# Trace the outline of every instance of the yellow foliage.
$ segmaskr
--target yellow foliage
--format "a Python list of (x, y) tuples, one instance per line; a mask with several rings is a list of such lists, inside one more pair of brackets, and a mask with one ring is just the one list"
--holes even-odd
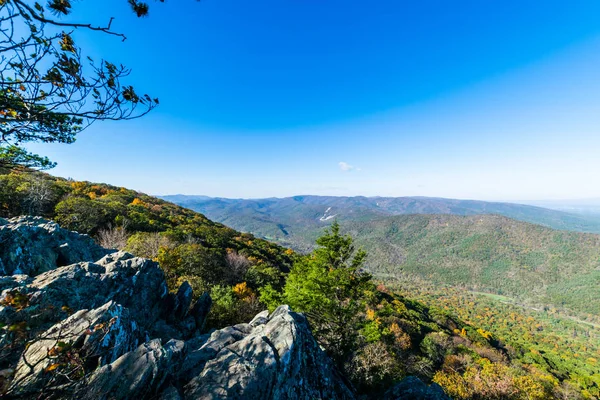
[(492, 337), (492, 333), (484, 330), (485, 329), (479, 328), (477, 331), (480, 335), (486, 339), (490, 339)]
[(134, 206), (140, 205), (141, 206), (145, 206), (145, 204), (141, 199), (137, 198), (135, 198), (130, 204)]
[(79, 192), (86, 188), (87, 184), (84, 182), (73, 182), (72, 181), (71, 186), (75, 192)]
[(471, 398), (472, 394), (471, 388), (467, 385), (465, 381), (459, 373), (453, 372), (449, 372), (439, 371), (433, 376), (433, 381), (441, 386), (447, 394), (456, 399), (467, 399)]
[(238, 298), (242, 300), (254, 298), (255, 294), (252, 290), (252, 289), (248, 287), (246, 282), (243, 282), (238, 284), (232, 289), (234, 293)]
[(522, 394), (522, 398), (529, 400), (543, 400), (547, 398), (547, 394), (543, 387), (540, 383), (536, 381), (530, 376), (519, 376), (514, 378), (513, 382), (516, 387)]
[(395, 307), (395, 310), (399, 313), (405, 313), (407, 310), (406, 305), (402, 302), (396, 299), (392, 302)]
[(366, 312), (366, 318), (371, 321), (375, 320), (375, 315), (376, 315), (374, 310), (369, 308)]

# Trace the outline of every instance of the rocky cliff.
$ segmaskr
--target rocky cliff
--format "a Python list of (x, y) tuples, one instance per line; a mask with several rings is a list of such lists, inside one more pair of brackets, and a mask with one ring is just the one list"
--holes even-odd
[[(112, 252), (98, 247), (89, 237), (64, 230), (54, 223), (39, 218), (21, 217), (0, 222), (0, 397), (10, 398), (97, 399), (354, 399), (353, 391), (314, 339), (304, 316), (282, 306), (270, 314), (265, 310), (249, 322), (204, 333), (203, 327), (211, 305), (211, 298), (206, 293), (193, 303), (192, 288), (185, 282), (175, 294), (168, 292), (163, 272), (157, 263), (122, 252)], [(432, 391), (420, 382), (404, 382), (405, 387), (399, 386), (389, 392), (388, 398), (439, 398), (444, 394)]]
[(0, 377), (5, 396), (16, 398), (46, 397), (50, 398), (109, 399), (144, 398), (184, 399), (253, 398), (299, 399), (328, 398), (351, 399), (354, 395), (313, 338), (305, 318), (283, 305), (271, 314), (262, 312), (250, 322), (203, 334), (201, 330), (210, 307), (210, 299), (206, 294), (193, 304), (191, 287), (184, 283), (176, 295), (168, 293), (163, 273), (157, 263), (122, 252), (109, 253), (95, 245), (89, 237), (64, 230), (53, 223), (39, 218), (22, 217), (0, 222), (0, 289), (0, 322), (3, 327), (0, 339)]

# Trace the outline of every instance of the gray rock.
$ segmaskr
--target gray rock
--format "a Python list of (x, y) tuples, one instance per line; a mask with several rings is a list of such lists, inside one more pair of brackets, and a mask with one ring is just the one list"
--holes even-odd
[[(184, 399), (354, 399), (353, 393), (345, 384), (334, 368), (331, 361), (320, 348), (311, 334), (306, 319), (300, 314), (294, 313), (286, 306), (281, 306), (271, 315), (266, 323), (255, 327), (248, 334), (229, 328), (215, 332), (199, 352), (205, 349), (218, 350), (215, 356), (206, 363), (200, 373), (184, 386)], [(228, 343), (240, 336), (244, 337), (232, 343)]]
[(0, 276), (0, 293), (8, 289), (13, 289), (25, 286), (33, 281), (29, 276), (25, 275), (13, 275), (11, 276)]
[(161, 341), (165, 343), (171, 339), (183, 340), (187, 338), (188, 335), (186, 333), (182, 332), (178, 325), (171, 324), (166, 321), (161, 319), (154, 323), (150, 332), (151, 337), (161, 339)]
[(253, 326), (257, 326), (268, 322), (269, 314), (268, 310), (266, 310), (256, 315), (249, 323), (249, 325)]
[(157, 338), (141, 345), (135, 350), (124, 355), (112, 363), (97, 370), (79, 389), (76, 398), (83, 399), (109, 399), (113, 400), (137, 398), (150, 398), (156, 396), (165, 380), (174, 373), (183, 356), (184, 345), (182, 341), (171, 340), (163, 347)]
[(176, 297), (176, 307), (173, 313), (175, 318), (180, 320), (184, 318), (187, 314), (189, 309), (192, 302), (193, 292), (192, 288), (189, 283), (185, 280), (180, 286), (177, 292)]
[(428, 386), (418, 378), (413, 376), (409, 376), (387, 391), (384, 396), (384, 400), (451, 400), (444, 392), (442, 388), (438, 384), (434, 383)]
[(199, 375), (203, 370), (207, 362), (215, 358), (219, 352), (227, 346), (232, 344), (244, 338), (246, 335), (242, 332), (236, 330), (231, 327), (228, 327), (214, 332), (202, 342), (198, 343), (194, 343), (195, 347), (188, 345), (188, 354), (179, 371), (179, 379), (186, 382)]
[(95, 261), (107, 254), (108, 250), (101, 248), (88, 236), (62, 229), (55, 223), (39, 217), (23, 216), (0, 221), (0, 275), (24, 274), (32, 276), (63, 266), (84, 261)]
[[(81, 310), (91, 310), (101, 307), (108, 302), (112, 301), (127, 309), (130, 317), (138, 326), (141, 331), (149, 330), (158, 319), (161, 308), (161, 302), (167, 291), (164, 275), (157, 263), (136, 257), (126, 253), (115, 253), (104, 258), (96, 263), (80, 263), (55, 269), (39, 275), (33, 279), (23, 281), (21, 277), (13, 276), (12, 280), (3, 278), (3, 282), (10, 282), (11, 289), (5, 289), (0, 295), (0, 302), (17, 291), (28, 299), (25, 307), (14, 308), (9, 306), (0, 306), (0, 323), (9, 326), (23, 323), (27, 327), (28, 336), (36, 338), (49, 328)], [(18, 332), (4, 330), (0, 332), (0, 347), (10, 344), (11, 352), (0, 357), (0, 368), (13, 368), (25, 347), (26, 342)], [(20, 282), (19, 287), (13, 286)]]
[[(11, 389), (12, 394), (22, 395), (26, 393), (34, 393), (44, 387), (51, 377), (56, 385), (65, 372), (84, 368), (83, 362), (89, 368), (110, 363), (122, 355), (136, 348), (144, 339), (143, 333), (139, 330), (135, 321), (131, 320), (128, 310), (112, 301), (95, 310), (81, 310), (51, 328), (32, 341), (23, 353), (16, 369)], [(54, 373), (46, 371), (53, 366), (57, 366)]]
[[(59, 310), (64, 309), (72, 311), (97, 308), (112, 300), (129, 309), (133, 319), (137, 321), (144, 327), (150, 326), (158, 319), (161, 309), (161, 300), (168, 294), (164, 274), (158, 264), (149, 260), (133, 257), (130, 253), (118, 252), (104, 257), (96, 263), (79, 263), (55, 269), (39, 275), (30, 283), (18, 289), (29, 296), (30, 307), (21, 311), (21, 320), (39, 323), (56, 321), (46, 319), (64, 316), (59, 313), (44, 313), (43, 310)], [(12, 321), (0, 321), (6, 323)]]
[(198, 330), (202, 330), (205, 326), (206, 320), (212, 304), (212, 299), (208, 293), (203, 293), (191, 309), (190, 314), (194, 319)]
[(173, 385), (170, 385), (159, 395), (158, 400), (181, 400), (182, 398), (178, 391)]

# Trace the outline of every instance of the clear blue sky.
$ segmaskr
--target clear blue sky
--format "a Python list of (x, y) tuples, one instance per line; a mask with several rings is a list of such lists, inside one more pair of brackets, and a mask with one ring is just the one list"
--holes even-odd
[(77, 2), (73, 19), (103, 21), (115, 16), (114, 28), (127, 34), (127, 41), (80, 31), (75, 38), (92, 55), (123, 63), (134, 70), (130, 80), (140, 90), (160, 98), (161, 106), (149, 116), (135, 121), (96, 124), (80, 135), (74, 145), (34, 145), (30, 149), (48, 155), (60, 164), (52, 174), (130, 187), (153, 194), (200, 194), (229, 197), (262, 197), (301, 194), (355, 195), (418, 195), (501, 200), (519, 200), (600, 197), (600, 1), (474, 1), (222, 0), (171, 0), (163, 4), (151, 2), (151, 17), (139, 20), (130, 14), (124, 0)]

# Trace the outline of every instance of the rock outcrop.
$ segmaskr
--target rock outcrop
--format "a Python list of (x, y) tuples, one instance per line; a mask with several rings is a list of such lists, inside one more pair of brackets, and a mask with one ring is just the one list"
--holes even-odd
[(64, 230), (53, 223), (39, 218), (21, 217), (0, 223), (0, 398), (106, 399), (354, 399), (354, 394), (313, 337), (306, 318), (283, 305), (271, 314), (265, 311), (257, 315), (252, 321), (203, 334), (203, 330), (212, 300), (205, 292), (195, 303), (191, 287), (185, 282), (175, 295), (168, 293), (164, 275), (157, 263), (122, 252), (109, 252), (96, 246), (89, 237)]
[[(81, 362), (91, 366), (104, 365), (112, 362), (122, 355), (137, 348), (138, 344), (144, 341), (145, 337), (131, 317), (127, 309), (111, 301), (101, 307), (93, 310), (80, 310), (43, 333), (24, 350), (15, 370), (14, 381), (19, 383), (15, 387), (15, 392), (33, 393), (44, 388), (48, 380), (47, 371), (55, 366), (63, 368), (70, 360), (65, 359), (76, 353)], [(54, 380), (59, 381), (60, 376), (55, 376)], [(56, 353), (54, 357), (47, 355)]]
[(349, 399), (354, 397), (335, 370), (331, 361), (320, 348), (311, 334), (305, 317), (290, 310), (288, 306), (281, 306), (270, 315), (262, 314), (265, 319), (255, 319), (254, 324), (241, 324), (214, 332), (202, 346), (191, 352), (189, 359), (180, 372), (185, 381), (193, 376), (183, 387), (183, 397), (187, 399), (207, 398), (206, 399)]
[(58, 224), (39, 217), (22, 216), (6, 220), (0, 218), (0, 275), (26, 274), (32, 276), (63, 266), (83, 261), (96, 261), (110, 252), (95, 244), (89, 236), (83, 235), (60, 228)]

